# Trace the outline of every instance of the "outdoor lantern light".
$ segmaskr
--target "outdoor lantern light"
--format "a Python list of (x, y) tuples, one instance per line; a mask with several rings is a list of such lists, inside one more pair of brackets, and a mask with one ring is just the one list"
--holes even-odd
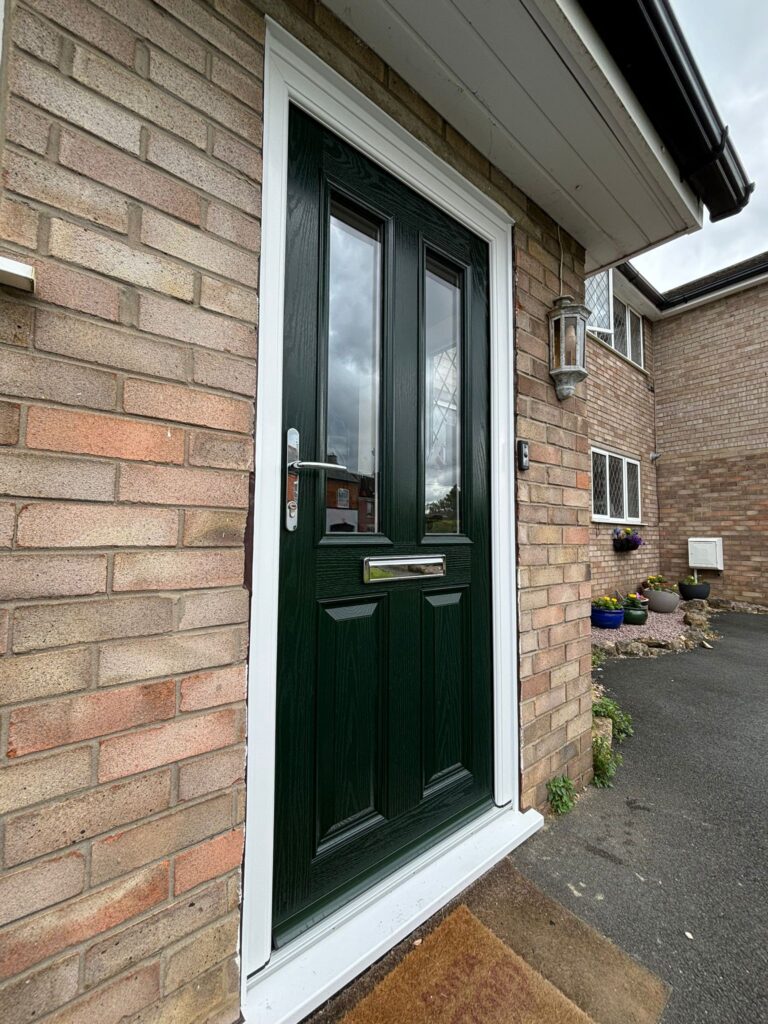
[(555, 300), (555, 307), (548, 312), (550, 345), (550, 373), (555, 382), (557, 396), (561, 401), (575, 394), (576, 385), (587, 376), (586, 363), (586, 324), (591, 311), (585, 306), (574, 302), (572, 296), (562, 295)]

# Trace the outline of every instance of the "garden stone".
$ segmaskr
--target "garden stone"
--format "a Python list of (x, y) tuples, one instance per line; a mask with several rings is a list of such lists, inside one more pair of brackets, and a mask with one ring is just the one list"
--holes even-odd
[(687, 610), (684, 616), (684, 622), (687, 626), (705, 629), (709, 623), (708, 615), (692, 610)]
[(613, 724), (611, 719), (606, 717), (601, 717), (593, 716), (592, 733), (592, 738), (603, 737), (612, 747), (612, 736)]

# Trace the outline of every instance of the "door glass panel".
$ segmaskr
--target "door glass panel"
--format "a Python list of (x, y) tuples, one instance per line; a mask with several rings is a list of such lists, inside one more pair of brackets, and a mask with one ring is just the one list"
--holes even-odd
[(376, 533), (378, 528), (378, 454), (381, 330), (381, 271), (382, 243), (380, 226), (334, 201), (330, 212), (327, 400), (326, 461), (347, 468), (326, 471), (326, 502), (325, 525), (327, 533)]
[(425, 512), (427, 533), (458, 534), (460, 527), (461, 450), (460, 405), (461, 377), (461, 317), (462, 297), (460, 272), (429, 256), (426, 263), (425, 304), (425, 370), (424, 374)]

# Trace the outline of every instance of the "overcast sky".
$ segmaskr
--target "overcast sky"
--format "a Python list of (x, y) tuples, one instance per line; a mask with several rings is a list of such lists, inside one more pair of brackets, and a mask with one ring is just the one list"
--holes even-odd
[(672, 6), (722, 119), (729, 126), (731, 139), (750, 179), (757, 183), (747, 208), (735, 216), (712, 224), (705, 209), (704, 226), (700, 231), (662, 246), (631, 261), (654, 286), (663, 291), (762, 252), (768, 250), (768, 2), (764, 0), (672, 0)]

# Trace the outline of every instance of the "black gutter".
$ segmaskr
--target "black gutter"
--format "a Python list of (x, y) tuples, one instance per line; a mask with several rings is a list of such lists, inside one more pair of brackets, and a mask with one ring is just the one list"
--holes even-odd
[(677, 308), (691, 302), (717, 293), (728, 288), (747, 283), (751, 280), (768, 274), (768, 251), (757, 256), (725, 268), (720, 271), (692, 281), (663, 293), (659, 292), (631, 263), (626, 262), (617, 266), (616, 270), (661, 312)]
[(643, 107), (680, 172), (681, 180), (687, 183), (708, 209), (712, 222), (734, 215), (747, 205), (755, 184), (749, 180), (719, 115), (678, 23), (667, 0), (623, 0), (619, 3), (602, 0), (580, 0), (581, 5)]

